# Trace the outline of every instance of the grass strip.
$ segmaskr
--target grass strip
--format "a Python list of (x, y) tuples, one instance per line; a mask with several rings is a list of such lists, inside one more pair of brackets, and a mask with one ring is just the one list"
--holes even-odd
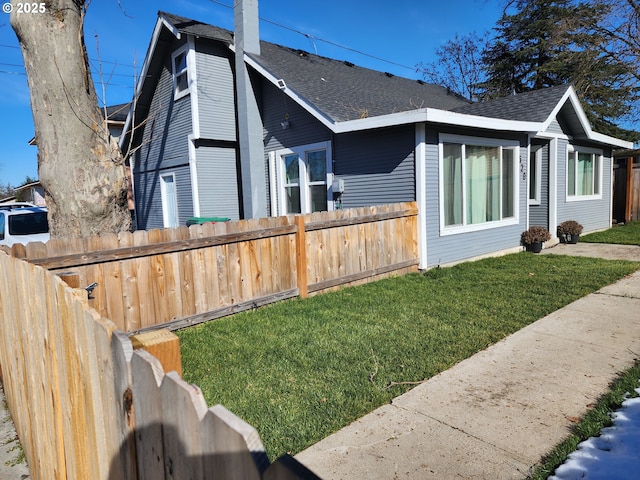
[(628, 245), (640, 245), (640, 222), (631, 222), (627, 224), (615, 226), (604, 231), (580, 236), (580, 242), (619, 244)]
[(555, 469), (565, 462), (569, 454), (575, 451), (580, 443), (591, 437), (598, 437), (602, 429), (613, 425), (612, 414), (620, 408), (624, 400), (639, 396), (635, 389), (639, 387), (640, 371), (640, 361), (636, 360), (634, 366), (619, 375), (609, 386), (609, 392), (600, 397), (593, 407), (573, 426), (571, 434), (544, 457), (539, 465), (527, 479), (532, 480), (544, 480), (554, 473)]
[(287, 301), (177, 332), (180, 337), (184, 378), (200, 387), (209, 405), (220, 403), (258, 429), (270, 459), (287, 452), (295, 454), (413, 387), (403, 382), (419, 382), (435, 375), (544, 316), (640, 268), (640, 263), (551, 255), (520, 253), (380, 281), (309, 298)]

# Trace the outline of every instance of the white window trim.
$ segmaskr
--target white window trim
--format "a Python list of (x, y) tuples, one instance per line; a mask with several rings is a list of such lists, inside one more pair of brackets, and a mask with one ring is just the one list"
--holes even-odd
[[(440, 236), (444, 236), (460, 234), (499, 228), (519, 224), (520, 208), (520, 194), (519, 169), (521, 157), (520, 156), (520, 142), (513, 140), (466, 136), (450, 134), (439, 134), (439, 206), (440, 228)], [(513, 170), (514, 192), (514, 216), (500, 220), (478, 224), (466, 225), (445, 226), (444, 209), (444, 191), (443, 164), (444, 158), (443, 143), (470, 144), (476, 146), (484, 146), (513, 148), (515, 165)], [(466, 189), (463, 188), (463, 205), (465, 205), (466, 199)], [(465, 212), (463, 208), (463, 217)]]
[[(603, 150), (594, 148), (578, 146), (568, 145), (566, 150), (565, 169), (565, 197), (567, 203), (594, 200), (601, 200), (604, 183), (603, 180), (603, 171), (604, 155)], [(576, 161), (576, 156), (579, 152), (591, 154), (598, 156), (598, 179), (599, 183), (598, 188), (599, 193), (591, 195), (569, 195), (569, 182), (568, 184), (569, 160)], [(577, 174), (575, 180), (575, 191), (577, 191)]]
[[(301, 202), (301, 207), (308, 207), (310, 204), (307, 200), (308, 189), (309, 185), (306, 181), (306, 165), (304, 153), (307, 151), (322, 150), (326, 150), (326, 178), (327, 200), (327, 210), (332, 212), (335, 208), (335, 203), (333, 199), (332, 181), (333, 179), (331, 141), (317, 143), (282, 149), (275, 151), (275, 158), (277, 179), (275, 187), (276, 191), (271, 193), (272, 198), (277, 198), (277, 202), (278, 210), (275, 215), (287, 215), (286, 200), (286, 196), (282, 191), (285, 187), (285, 183), (286, 174), (283, 163), (282, 158), (287, 155), (298, 154), (301, 160), (299, 173), (300, 179), (305, 178), (305, 183), (304, 188), (300, 184)], [(311, 213), (307, 211), (303, 211), (302, 214)]]
[[(528, 172), (527, 193), (528, 205), (538, 206), (541, 205), (541, 200), (542, 164), (542, 153), (543, 147), (538, 145), (539, 148), (531, 153), (535, 154), (535, 172), (533, 172), (536, 177), (536, 189), (533, 200), (530, 197), (530, 185), (529, 176), (531, 175), (531, 171)], [(530, 154), (529, 156), (528, 164), (530, 167)]]
[(168, 206), (166, 184), (164, 179), (168, 177), (173, 177), (174, 193), (175, 198), (174, 198), (176, 209), (176, 218), (179, 219), (179, 209), (177, 195), (177, 186), (175, 173), (164, 173), (160, 175), (161, 197), (162, 202), (163, 224), (164, 228), (174, 228), (174, 226), (170, 224), (168, 210)]
[[(174, 101), (184, 97), (191, 93), (192, 85), (195, 75), (195, 52), (192, 40), (190, 38), (186, 43), (171, 54), (171, 68), (174, 96)], [(179, 72), (175, 72), (175, 58), (184, 53), (186, 53), (186, 66), (184, 70)], [(178, 91), (177, 75), (185, 73), (187, 78), (187, 86), (186, 90)]]

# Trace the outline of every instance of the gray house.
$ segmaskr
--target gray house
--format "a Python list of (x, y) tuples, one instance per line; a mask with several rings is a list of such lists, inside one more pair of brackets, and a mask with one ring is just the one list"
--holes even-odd
[(419, 208), (420, 267), (424, 268), (520, 249), (520, 234), (530, 225), (546, 226), (554, 236), (558, 223), (570, 219), (581, 222), (586, 233), (611, 226), (612, 192), (612, 147), (631, 148), (631, 143), (593, 132), (572, 86), (561, 86), (482, 103), (472, 103), (436, 85), (403, 78), (259, 40), (256, 0), (236, 1), (236, 33), (160, 11), (121, 144), (130, 145), (138, 229), (182, 226), (190, 216), (255, 218), (416, 200)]

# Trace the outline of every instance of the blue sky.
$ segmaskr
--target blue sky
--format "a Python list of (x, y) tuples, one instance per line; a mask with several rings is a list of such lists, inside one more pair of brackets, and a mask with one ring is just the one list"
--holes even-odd
[[(411, 78), (419, 78), (415, 65), (433, 61), (436, 48), (457, 34), (479, 33), (492, 28), (501, 15), (503, 2), (499, 0), (321, 0), (261, 0), (259, 4), (260, 22), (261, 39), (342, 60), (347, 60), (359, 65)], [(133, 93), (135, 71), (139, 72), (144, 60), (159, 9), (233, 30), (232, 0), (162, 0), (156, 1), (134, 0), (93, 0), (90, 4), (85, 24), (85, 40), (92, 65), (98, 96), (103, 97), (98, 74), (98, 44), (106, 91), (106, 103), (110, 105), (130, 101)], [(34, 134), (28, 90), (18, 41), (9, 23), (9, 15), (0, 12), (0, 143), (0, 184), (22, 185), (27, 175), (37, 179), (37, 148), (27, 144)], [(361, 55), (349, 50), (335, 47), (321, 40), (326, 40), (369, 55)], [(281, 24), (308, 35), (302, 35), (274, 24)]]

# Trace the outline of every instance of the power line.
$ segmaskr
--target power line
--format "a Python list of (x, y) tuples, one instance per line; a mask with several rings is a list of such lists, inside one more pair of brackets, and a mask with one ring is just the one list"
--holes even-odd
[[(410, 70), (415, 71), (415, 67), (412, 67), (405, 65), (380, 57), (343, 45), (336, 43), (332, 41), (317, 37), (280, 23), (260, 16), (259, 19), (265, 22), (303, 36), (311, 41), (319, 41), (330, 45), (339, 48), (379, 61)], [(210, 0), (210, 2), (233, 10), (233, 6), (227, 5), (217, 0)]]

